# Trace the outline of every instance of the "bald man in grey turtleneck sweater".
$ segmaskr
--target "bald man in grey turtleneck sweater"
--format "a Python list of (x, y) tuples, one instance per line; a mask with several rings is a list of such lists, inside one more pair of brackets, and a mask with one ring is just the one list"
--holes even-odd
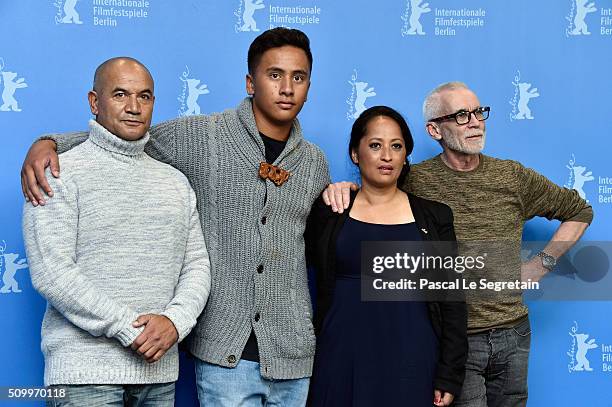
[(129, 58), (116, 58), (103, 63), (96, 72), (94, 88), (89, 94), (90, 107), (97, 121), (90, 121), (89, 140), (59, 157), (63, 170), (61, 179), (50, 177), (55, 193), (46, 206), (34, 207), (27, 203), (24, 207), (23, 229), (33, 285), (49, 301), (42, 328), (42, 348), (45, 358), (45, 384), (66, 387), (67, 395), (64, 405), (93, 405), (122, 401), (127, 405), (142, 402), (152, 402), (157, 406), (174, 405), (174, 383), (178, 376), (178, 342), (190, 332), (205, 304), (210, 290), (210, 267), (196, 204), (196, 197), (185, 176), (171, 167), (153, 159), (144, 152), (153, 109), (153, 82), (146, 67)]

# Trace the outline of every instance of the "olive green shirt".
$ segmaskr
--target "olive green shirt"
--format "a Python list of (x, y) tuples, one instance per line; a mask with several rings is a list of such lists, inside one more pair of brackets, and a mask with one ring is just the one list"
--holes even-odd
[[(592, 207), (573, 190), (559, 187), (545, 177), (515, 161), (498, 159), (481, 154), (479, 166), (472, 171), (462, 172), (449, 168), (438, 156), (412, 166), (410, 174), (403, 188), (419, 196), (447, 204), (453, 210), (455, 231), (459, 241), (510, 242), (520, 248), (524, 223), (536, 215), (552, 219), (590, 223), (593, 217)], [(468, 331), (472, 333), (498, 327), (509, 326), (526, 317), (527, 311), (519, 291), (518, 295), (502, 295), (493, 299), (474, 298), (468, 294)], [(520, 253), (503, 267), (508, 279), (520, 279)]]

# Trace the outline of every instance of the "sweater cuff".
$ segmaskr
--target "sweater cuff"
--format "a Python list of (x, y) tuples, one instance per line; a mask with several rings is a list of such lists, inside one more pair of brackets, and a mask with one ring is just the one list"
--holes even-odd
[(115, 337), (125, 348), (131, 345), (144, 329), (143, 327), (135, 328), (131, 326), (123, 329), (116, 334)]
[(59, 147), (60, 143), (60, 141), (58, 141), (57, 137), (51, 134), (47, 135), (44, 135), (38, 138), (35, 142), (41, 141), (48, 140), (55, 142), (56, 146), (56, 151), (60, 151)]
[(453, 395), (454, 398), (457, 399), (461, 392), (463, 379), (460, 383), (453, 380), (449, 380), (445, 378), (437, 377), (434, 381), (434, 389), (439, 390), (443, 392), (447, 392)]
[(75, 146), (74, 140), (69, 137), (62, 136), (62, 134), (48, 134), (40, 137), (35, 141), (49, 140), (54, 141), (56, 145), (56, 149), (57, 155), (68, 151)]
[(130, 318), (127, 318), (123, 323), (124, 327), (113, 336), (125, 347), (130, 346), (134, 341), (144, 330), (144, 326), (139, 327), (137, 328), (132, 326), (132, 324), (138, 317), (138, 313), (133, 313)]
[(593, 211), (591, 206), (587, 206), (578, 213), (572, 217), (568, 219), (566, 219), (566, 221), (570, 221), (581, 222), (586, 223), (590, 225), (592, 221), (593, 217)]
[(183, 316), (181, 312), (174, 308), (170, 308), (160, 313), (160, 314), (168, 318), (173, 323), (178, 334), (178, 338), (177, 342), (181, 342), (189, 333), (195, 324), (195, 320), (190, 324), (186, 317)]

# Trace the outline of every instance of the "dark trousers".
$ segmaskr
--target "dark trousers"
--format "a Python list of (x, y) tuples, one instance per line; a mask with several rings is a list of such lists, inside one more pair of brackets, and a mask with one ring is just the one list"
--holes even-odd
[(468, 336), (469, 346), (468, 360), (466, 366), (466, 375), (460, 397), (456, 400), (454, 407), (513, 407), (526, 406), (527, 400), (527, 378), (531, 331), (529, 321), (526, 319), (513, 327), (509, 328), (492, 329), (486, 332)]

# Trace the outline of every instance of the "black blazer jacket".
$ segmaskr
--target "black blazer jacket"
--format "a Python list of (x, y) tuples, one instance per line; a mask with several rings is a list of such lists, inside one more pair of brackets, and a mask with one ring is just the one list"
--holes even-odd
[[(338, 234), (347, 218), (357, 193), (351, 192), (350, 206), (341, 214), (335, 213), (323, 201), (321, 196), (315, 201), (308, 219), (305, 235), (307, 262), (309, 266), (315, 269), (316, 281), (316, 294), (314, 324), (316, 334), (319, 334), (325, 317), (331, 305), (335, 285), (336, 271), (336, 243)], [(467, 311), (465, 302), (428, 302), (430, 316), (434, 330), (439, 339), (440, 349), (434, 388), (451, 393), (456, 397), (459, 395), (464, 378), (468, 347), (467, 336)], [(417, 226), (424, 241), (455, 241), (456, 237), (454, 232), (452, 211), (447, 205), (408, 194), (409, 200)]]

